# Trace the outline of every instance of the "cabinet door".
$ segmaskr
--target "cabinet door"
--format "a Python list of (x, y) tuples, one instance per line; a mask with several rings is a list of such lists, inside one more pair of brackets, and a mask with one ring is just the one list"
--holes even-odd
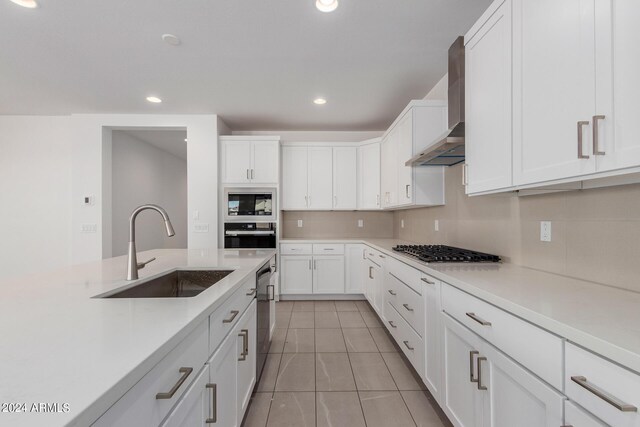
[(209, 365), (205, 365), (201, 372), (187, 391), (161, 425), (163, 427), (201, 427), (205, 425), (207, 420), (213, 417), (211, 403), (212, 399), (216, 397), (214, 389), (206, 386), (209, 382)]
[(380, 266), (374, 263), (371, 263), (372, 268), (371, 271), (372, 282), (370, 290), (371, 294), (371, 300), (370, 302), (380, 317), (382, 317), (384, 322), (385, 319), (383, 315), (383, 301), (384, 303), (383, 290), (385, 277), (384, 276), (384, 269)]
[(381, 146), (381, 190), (382, 208), (394, 207), (397, 203), (397, 183), (398, 176), (397, 172), (396, 137), (397, 131), (395, 126), (387, 135), (384, 139)]
[(222, 183), (246, 183), (250, 182), (252, 151), (250, 142), (238, 141), (222, 141), (221, 146), (222, 172)]
[(346, 274), (345, 293), (350, 294), (361, 294), (365, 291), (363, 285), (366, 279), (366, 271), (364, 251), (365, 251), (365, 245), (359, 244), (345, 244), (346, 258)]
[(280, 263), (281, 285), (281, 294), (312, 294), (312, 256), (280, 256)]
[(465, 146), (468, 184), (466, 189), (467, 193), (475, 193), (508, 187), (512, 185), (512, 116), (511, 112), (512, 100), (511, 45), (512, 34), (511, 27), (511, 2), (506, 0), (465, 44), (465, 66), (466, 70), (465, 91), (466, 121)]
[(258, 184), (275, 183), (279, 181), (279, 141), (254, 141), (252, 144), (252, 168), (251, 181)]
[(604, 427), (607, 425), (593, 416), (574, 403), (566, 399), (565, 404), (565, 419), (564, 426), (585, 427)]
[(413, 114), (411, 109), (396, 126), (397, 130), (397, 159), (398, 177), (397, 200), (397, 205), (408, 205), (413, 203), (413, 195), (414, 191), (413, 184), (413, 167), (409, 166), (405, 166), (405, 162), (413, 156)]
[(605, 153), (597, 156), (597, 171), (605, 171), (640, 165), (640, 102), (640, 83), (637, 76), (637, 71), (640, 67), (640, 53), (637, 43), (637, 27), (640, 14), (640, 3), (636, 0), (596, 0), (596, 7), (596, 108), (595, 115), (604, 115), (603, 119), (598, 120), (598, 151)]
[(509, 426), (530, 427), (556, 427), (563, 424), (563, 409), (564, 397), (494, 347), (485, 342), (481, 351), (481, 356), (487, 359), (479, 364), (482, 373), (478, 372), (481, 385), (487, 389), (479, 391), (484, 395), (484, 426), (496, 427)]
[(341, 294), (345, 292), (345, 257), (342, 255), (336, 255), (334, 256), (317, 256), (313, 257), (313, 293), (320, 294), (326, 293), (333, 294)]
[(361, 210), (372, 209), (380, 209), (380, 143), (373, 143), (358, 147), (358, 204), (357, 208)]
[(481, 339), (445, 314), (442, 314), (443, 335), (443, 354), (444, 360), (443, 369), (444, 393), (442, 404), (442, 408), (455, 426), (460, 427), (469, 427), (482, 426), (482, 409), (483, 396), (477, 388), (477, 376), (476, 365), (481, 343)]
[(235, 332), (238, 358), (237, 369), (237, 408), (238, 414), (237, 419), (242, 420), (249, 403), (250, 399), (256, 380), (256, 356), (257, 346), (256, 335), (257, 331), (256, 308), (256, 301), (254, 300), (245, 312), (235, 328)]
[(355, 210), (357, 207), (357, 147), (333, 147), (333, 209), (340, 210)]
[(209, 416), (217, 420), (213, 425), (235, 427), (240, 425), (238, 418), (237, 385), (237, 366), (240, 353), (238, 350), (236, 328), (230, 333), (209, 362), (210, 371), (209, 384), (211, 384), (209, 392), (212, 393), (211, 402), (216, 402), (210, 409)]
[[(513, 0), (513, 20), (514, 154), (514, 184), (540, 183), (545, 181), (583, 175), (595, 171), (595, 160), (591, 148), (591, 135), (589, 123), (595, 111), (595, 59), (594, 0)], [(583, 131), (582, 153), (590, 158), (578, 158), (578, 128)], [(587, 122), (582, 126), (577, 125), (582, 121)]]
[(308, 151), (308, 147), (284, 146), (282, 148), (282, 179), (282, 196), (281, 201), (283, 210), (303, 210), (308, 207), (307, 198)]
[(308, 208), (314, 210), (331, 210), (333, 205), (332, 158), (332, 147), (308, 147)]
[(374, 272), (375, 264), (369, 260), (366, 260), (364, 265), (365, 277), (363, 285), (364, 289), (364, 293), (365, 297), (370, 304), (374, 306), (375, 283), (375, 279)]
[(441, 283), (430, 277), (423, 277), (423, 281), (426, 280), (423, 290), (423, 294), (425, 307), (425, 334), (424, 338), (425, 348), (425, 383), (436, 400), (440, 402), (441, 398), (441, 373), (442, 375), (441, 362), (442, 346), (441, 331), (442, 331), (440, 322), (442, 313), (441, 311), (440, 294)]

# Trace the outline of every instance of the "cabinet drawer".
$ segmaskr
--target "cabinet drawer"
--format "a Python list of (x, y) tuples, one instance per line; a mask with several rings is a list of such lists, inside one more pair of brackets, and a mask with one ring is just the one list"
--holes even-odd
[(365, 250), (366, 258), (370, 260), (379, 265), (383, 265), (384, 260), (386, 260), (386, 256), (380, 252), (376, 250), (369, 247), (368, 246)]
[(255, 297), (255, 278), (250, 278), (220, 307), (213, 312), (209, 317), (209, 354), (212, 354), (219, 346), (227, 335), (232, 329)]
[(559, 390), (562, 390), (562, 379), (563, 343), (562, 339), (475, 297), (449, 285), (443, 284), (442, 291), (442, 298), (443, 310), (470, 329), (494, 345)]
[(410, 288), (414, 290), (418, 295), (422, 295), (422, 286), (423, 282), (421, 280), (423, 273), (418, 270), (390, 257), (386, 265), (388, 271)]
[(606, 424), (605, 424), (571, 401), (565, 400), (564, 408), (565, 414), (565, 426), (586, 427), (606, 427)]
[(572, 400), (611, 426), (640, 427), (640, 415), (638, 411), (640, 404), (640, 375), (619, 366), (603, 358), (567, 342), (565, 350), (565, 394)]
[(425, 320), (424, 301), (421, 295), (416, 292), (396, 277), (393, 273), (389, 272), (387, 279), (392, 285), (396, 294), (394, 297), (389, 291), (390, 303), (411, 326), (416, 331), (418, 335), (422, 337), (424, 333)]
[[(208, 352), (208, 326), (205, 320), (201, 324), (154, 367), (104, 414), (97, 420), (94, 426), (108, 426), (121, 425), (125, 426), (142, 425), (159, 425), (172, 408), (176, 404), (200, 371), (206, 361)], [(172, 397), (158, 398), (157, 393), (168, 393), (174, 391)], [(177, 390), (171, 390), (177, 386)]]
[(387, 322), (387, 326), (399, 346), (418, 374), (424, 378), (424, 341), (391, 305), (386, 305)]
[(283, 255), (308, 255), (312, 254), (312, 244), (280, 244), (280, 253)]
[(318, 255), (344, 255), (344, 244), (313, 244), (313, 254)]

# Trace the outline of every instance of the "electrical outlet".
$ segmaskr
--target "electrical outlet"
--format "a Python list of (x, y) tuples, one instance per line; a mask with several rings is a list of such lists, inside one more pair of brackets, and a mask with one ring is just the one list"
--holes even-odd
[(540, 224), (540, 240), (544, 242), (551, 242), (552, 238), (551, 237), (551, 222), (549, 221), (541, 221)]
[(297, 226), (298, 228), (302, 228), (303, 226), (303, 220), (298, 220), (297, 222)]
[(401, 228), (404, 228), (404, 221), (405, 220), (401, 219), (401, 225), (400, 223)]
[(83, 199), (83, 204), (86, 206), (93, 206), (94, 204), (94, 196), (90, 195), (88, 196), (84, 196)]
[(434, 229), (437, 233), (439, 230), (439, 220), (436, 219), (434, 222)]
[(194, 232), (199, 233), (208, 233), (209, 231), (209, 224), (207, 223), (197, 223), (199, 224), (194, 224)]
[(364, 225), (364, 223), (362, 219), (359, 219), (357, 223), (359, 228), (362, 228)]
[(95, 223), (84, 223), (86, 224), (81, 224), (81, 233), (96, 233), (97, 231), (97, 224)]

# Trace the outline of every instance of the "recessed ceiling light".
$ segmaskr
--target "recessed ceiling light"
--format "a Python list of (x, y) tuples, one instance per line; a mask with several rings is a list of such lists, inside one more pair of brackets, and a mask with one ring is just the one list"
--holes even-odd
[(338, 6), (338, 0), (316, 0), (315, 4), (317, 9), (323, 12), (331, 12), (335, 10)]
[(161, 99), (155, 96), (149, 96), (145, 99), (149, 102), (152, 103), (161, 103), (162, 101)]
[(181, 40), (176, 36), (172, 34), (163, 34), (162, 36), (162, 40), (168, 44), (172, 46), (177, 46), (181, 44)]
[(327, 103), (326, 99), (322, 98), (317, 98), (312, 102), (317, 105), (323, 105)]
[(10, 0), (14, 3), (23, 7), (32, 9), (38, 7), (36, 0)]

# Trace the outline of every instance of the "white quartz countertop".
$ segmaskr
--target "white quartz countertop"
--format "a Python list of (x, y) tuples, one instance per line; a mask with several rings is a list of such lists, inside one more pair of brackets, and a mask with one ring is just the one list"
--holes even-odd
[(393, 251), (392, 247), (399, 244), (416, 244), (411, 242), (394, 239), (281, 239), (279, 243), (311, 243), (315, 242), (364, 243), (424, 272), (446, 283), (452, 285), (581, 346), (589, 349), (640, 374), (640, 293), (505, 263), (493, 264), (473, 264), (459, 263), (427, 264)]
[[(199, 295), (189, 298), (119, 299), (103, 299), (91, 297), (134, 283), (126, 281), (126, 256), (71, 267), (54, 272), (0, 281), (0, 403), (26, 403), (27, 413), (0, 413), (0, 425), (14, 426), (47, 425), (87, 425), (94, 421), (225, 300), (248, 278), (252, 276), (274, 254), (275, 250), (195, 250), (163, 249), (139, 253), (139, 260), (157, 257), (155, 261), (140, 271), (140, 281), (176, 269), (230, 269), (235, 271)], [(68, 404), (70, 412), (50, 413), (28, 413), (32, 403)]]

